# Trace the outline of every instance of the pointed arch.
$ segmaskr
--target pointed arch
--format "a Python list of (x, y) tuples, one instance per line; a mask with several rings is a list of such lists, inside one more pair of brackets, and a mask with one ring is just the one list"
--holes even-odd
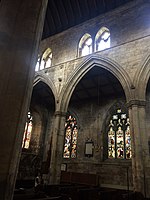
[(141, 68), (137, 70), (134, 80), (134, 83), (133, 81), (135, 88), (135, 95), (138, 99), (143, 100), (147, 99), (146, 98), (146, 90), (149, 78), (150, 78), (150, 55), (148, 55), (144, 61)]
[(40, 73), (36, 73), (35, 76), (33, 84), (33, 87), (39, 83), (41, 81), (45, 83), (47, 85), (49, 85), (47, 86), (51, 89), (55, 99), (55, 104), (56, 106), (56, 102), (58, 98), (58, 94), (55, 86), (51, 79), (45, 75)]
[(123, 68), (113, 61), (107, 58), (100, 57), (96, 56), (91, 56), (91, 57), (87, 59), (79, 65), (79, 66), (70, 77), (62, 90), (60, 97), (60, 100), (61, 104), (59, 105), (61, 110), (65, 112), (67, 110), (71, 96), (75, 88), (79, 82), (84, 76), (87, 72), (95, 66), (97, 66), (107, 70), (113, 74), (118, 80), (121, 84), (125, 93), (126, 99), (128, 101), (132, 98), (132, 94), (130, 89), (132, 85), (130, 78), (126, 72)]

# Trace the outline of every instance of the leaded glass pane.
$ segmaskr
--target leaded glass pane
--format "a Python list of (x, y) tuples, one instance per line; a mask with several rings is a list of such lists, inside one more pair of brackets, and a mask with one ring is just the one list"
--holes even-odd
[(31, 137), (32, 129), (32, 117), (30, 112), (28, 112), (27, 121), (25, 127), (24, 136), (23, 137), (22, 148), (28, 149), (29, 147)]
[(121, 109), (117, 109), (117, 113), (121, 113)]
[(49, 54), (51, 55), (48, 55), (45, 66), (45, 68), (47, 68), (51, 66), (52, 58), (52, 53)]
[(71, 158), (75, 158), (76, 157), (76, 153), (77, 139), (78, 131), (76, 127), (75, 127), (72, 134), (72, 145)]
[(121, 119), (126, 119), (126, 114), (121, 114)]
[(64, 158), (69, 158), (70, 156), (70, 152), (71, 138), (71, 128), (69, 127), (67, 127), (66, 132), (65, 140), (64, 153)]
[(113, 115), (113, 119), (116, 120), (118, 119), (118, 115)]
[(88, 54), (92, 53), (92, 40), (90, 36), (85, 42), (82, 47), (82, 56), (88, 55)]
[(127, 126), (127, 130), (125, 132), (125, 138), (126, 152), (126, 158), (129, 159), (130, 159), (132, 155), (131, 154), (131, 139), (130, 132), (130, 128), (131, 127)]
[(115, 158), (115, 132), (114, 132), (112, 127), (110, 127), (108, 134), (108, 157), (111, 158)]
[(116, 133), (117, 147), (117, 158), (124, 158), (124, 135), (122, 130), (120, 126), (119, 125), (117, 132)]
[(35, 71), (39, 71), (40, 63), (40, 59), (39, 57), (36, 65), (35, 70)]
[(130, 123), (129, 118), (128, 118), (126, 113), (121, 110), (123, 109), (119, 108), (113, 113), (113, 114), (109, 124), (108, 137), (108, 158), (128, 159), (131, 159), (132, 155), (131, 150), (131, 142), (130, 127)]
[(70, 115), (67, 118), (65, 125), (65, 139), (64, 150), (63, 157), (66, 158), (76, 158), (76, 152), (77, 144), (77, 140), (78, 132), (77, 125), (75, 117), (74, 117)]
[(98, 43), (97, 44), (97, 48), (98, 46), (97, 50), (100, 51), (110, 47), (110, 33), (106, 31), (107, 32), (104, 32), (102, 36), (100, 38)]
[(42, 59), (40, 66), (40, 70), (43, 70), (45, 67), (45, 61)]

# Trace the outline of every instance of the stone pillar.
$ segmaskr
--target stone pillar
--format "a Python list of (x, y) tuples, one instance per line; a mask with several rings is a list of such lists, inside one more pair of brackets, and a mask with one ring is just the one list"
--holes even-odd
[(67, 113), (57, 111), (55, 114), (55, 122), (53, 134), (52, 139), (52, 148), (50, 168), (50, 178), (49, 182), (52, 184), (58, 184), (60, 182), (61, 168), (62, 159), (63, 153), (64, 135), (65, 124), (66, 114)]
[(0, 3), (0, 200), (11, 200), (12, 198), (17, 172), (19, 160), (21, 152), (21, 146), (23, 135), (24, 130), (25, 120), (27, 113), (30, 100), (34, 75), (34, 70), (36, 62), (38, 48), (41, 37), (43, 24), (47, 2), (47, 0), (31, 0), (27, 1), (19, 0), (1, 0)]
[(145, 101), (133, 100), (131, 101), (130, 101), (128, 105), (129, 109), (130, 126), (131, 130), (132, 142), (132, 167), (133, 179), (133, 183), (134, 191), (139, 192), (140, 192), (145, 196), (147, 196), (146, 185), (147, 180), (146, 175), (146, 165), (148, 158), (148, 145), (146, 132), (146, 128), (145, 123), (146, 123), (145, 118), (145, 109), (146, 103)]

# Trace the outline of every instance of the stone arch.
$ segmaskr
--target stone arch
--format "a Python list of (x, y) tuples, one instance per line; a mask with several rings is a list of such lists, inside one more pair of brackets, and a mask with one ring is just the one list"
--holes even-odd
[(145, 100), (146, 96), (146, 90), (149, 78), (150, 78), (150, 55), (148, 55), (144, 61), (141, 68), (138, 70), (137, 70), (134, 80), (135, 91), (135, 95), (138, 99), (143, 100)]
[(131, 98), (132, 100), (132, 92), (131, 94), (132, 83), (129, 76), (123, 68), (113, 61), (107, 58), (105, 58), (98, 56), (90, 56), (89, 58), (85, 59), (68, 79), (67, 83), (66, 84), (62, 90), (60, 97), (60, 107), (59, 109), (65, 112), (66, 112), (72, 94), (75, 88), (79, 82), (84, 76), (87, 72), (95, 66), (102, 67), (102, 68), (107, 70), (110, 72), (118, 79), (122, 86), (125, 93), (126, 99), (128, 102)]
[(58, 98), (58, 94), (55, 86), (51, 79), (49, 78), (45, 75), (37, 72), (35, 75), (34, 82), (33, 83), (33, 87), (39, 83), (41, 81), (47, 85), (49, 85), (47, 86), (51, 89), (55, 99), (55, 104), (56, 106), (56, 102)]

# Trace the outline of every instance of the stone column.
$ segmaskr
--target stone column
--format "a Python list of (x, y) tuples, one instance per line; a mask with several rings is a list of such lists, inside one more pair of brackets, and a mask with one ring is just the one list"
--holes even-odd
[(132, 142), (132, 167), (133, 179), (133, 183), (134, 191), (139, 192), (140, 192), (145, 196), (147, 196), (146, 185), (146, 163), (148, 159), (148, 145), (146, 132), (146, 128), (145, 123), (146, 123), (145, 118), (145, 109), (146, 103), (145, 101), (133, 100), (131, 101), (130, 101), (128, 105), (129, 109), (130, 126), (131, 130)]
[(50, 178), (49, 182), (52, 184), (58, 184), (60, 182), (61, 168), (62, 159), (63, 153), (64, 135), (65, 124), (66, 114), (67, 113), (63, 112), (57, 111), (55, 114), (55, 122), (53, 134), (52, 141), (52, 148), (50, 168)]
[(12, 199), (15, 182), (17, 173), (17, 170), (21, 152), (21, 146), (23, 135), (24, 130), (25, 120), (27, 113), (31, 94), (34, 75), (34, 70), (36, 62), (39, 43), (41, 39), (42, 30), (45, 13), (47, 2), (47, 0), (30, 0), (26, 1), (20, 0), (1, 0), (0, 3), (0, 200), (10, 200)]

